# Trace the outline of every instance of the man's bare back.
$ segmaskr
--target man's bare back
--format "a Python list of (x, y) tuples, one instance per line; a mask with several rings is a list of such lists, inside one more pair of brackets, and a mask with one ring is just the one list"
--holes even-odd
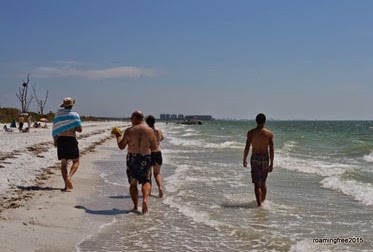
[(257, 128), (250, 130), (247, 134), (247, 138), (250, 143), (251, 143), (252, 149), (252, 153), (255, 154), (269, 154), (268, 152), (268, 148), (271, 143), (271, 141), (273, 138), (273, 133), (267, 129), (258, 127)]
[(150, 155), (152, 150), (155, 150), (156, 146), (155, 136), (153, 130), (144, 124), (142, 123), (143, 124), (136, 125), (132, 127), (125, 130), (124, 135), (122, 141), (121, 140), (122, 145), (128, 145), (128, 153), (138, 153), (144, 155)]
[(274, 152), (274, 148), (273, 133), (264, 127), (266, 119), (264, 114), (261, 113), (256, 116), (257, 127), (248, 131), (246, 143), (243, 155), (243, 166), (247, 168), (247, 158), (250, 151), (250, 147), (252, 147), (252, 154), (250, 163), (251, 165), (251, 175), (254, 186), (255, 195), (258, 207), (260, 207), (265, 199), (267, 194), (266, 181), (267, 176), (268, 172), (272, 172), (273, 168)]
[(126, 129), (122, 136), (119, 134), (115, 134), (116, 136), (118, 147), (123, 150), (128, 146), (127, 162), (126, 160), (127, 168), (126, 172), (130, 185), (130, 190), (131, 198), (134, 204), (133, 210), (137, 212), (138, 204), (138, 191), (137, 186), (138, 182), (142, 184), (142, 189), (141, 189), (143, 196), (142, 213), (148, 213), (148, 199), (151, 192), (151, 152), (155, 151), (156, 147), (156, 138), (153, 129), (144, 124), (144, 117), (141, 111), (136, 111), (132, 113), (131, 118), (132, 127)]

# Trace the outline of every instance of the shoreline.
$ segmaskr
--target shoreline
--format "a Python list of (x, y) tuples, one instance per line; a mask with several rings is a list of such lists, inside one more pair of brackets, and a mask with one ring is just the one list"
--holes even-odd
[[(90, 235), (90, 231), (99, 229), (99, 224), (86, 224), (85, 219), (91, 214), (79, 208), (81, 201), (85, 198), (94, 196), (97, 192), (96, 190), (97, 186), (104, 182), (100, 175), (100, 173), (94, 163), (97, 160), (105, 158), (109, 154), (102, 150), (98, 151), (96, 150), (99, 145), (105, 146), (111, 144), (112, 136), (107, 134), (107, 130), (111, 128), (110, 126), (104, 126), (108, 129), (85, 133), (89, 135), (105, 136), (100, 139), (96, 140), (92, 143), (87, 143), (88, 141), (78, 139), (79, 143), (86, 144), (86, 147), (82, 148), (79, 168), (73, 178), (74, 188), (72, 192), (62, 192), (63, 184), (59, 163), (55, 157), (56, 162), (51, 166), (39, 168), (40, 174), (33, 179), (28, 181), (22, 185), (17, 186), (13, 185), (2, 195), (0, 213), (0, 251), (76, 251), (76, 246), (84, 239)], [(116, 123), (122, 127), (123, 123)], [(42, 159), (48, 159), (47, 156)], [(128, 204), (128, 208), (132, 207)]]

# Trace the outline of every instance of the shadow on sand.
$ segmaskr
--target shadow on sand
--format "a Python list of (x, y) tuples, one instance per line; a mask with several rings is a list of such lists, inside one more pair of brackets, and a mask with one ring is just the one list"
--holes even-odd
[(250, 201), (252, 202), (242, 203), (236, 203), (232, 202), (222, 203), (221, 206), (225, 208), (258, 208), (256, 201)]
[[(114, 199), (127, 199), (131, 198), (130, 195), (116, 195), (114, 196), (109, 196), (109, 198)], [(140, 199), (140, 196), (139, 197)]]
[(62, 188), (45, 187), (37, 186), (17, 186), (17, 188), (21, 190), (34, 191), (49, 191), (58, 190), (62, 190)]
[(84, 206), (78, 205), (77, 205), (73, 207), (79, 209), (81, 209), (85, 210), (85, 212), (89, 214), (100, 215), (111, 215), (111, 216), (115, 215), (126, 214), (133, 213), (133, 211), (131, 210), (122, 210), (115, 208), (104, 210), (95, 210), (89, 209)]

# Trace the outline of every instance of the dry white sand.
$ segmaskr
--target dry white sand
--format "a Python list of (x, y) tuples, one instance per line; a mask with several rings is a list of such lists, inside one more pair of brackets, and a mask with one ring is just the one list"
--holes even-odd
[(83, 223), (86, 213), (81, 209), (75, 208), (81, 198), (89, 196), (94, 193), (95, 185), (99, 182), (100, 177), (92, 162), (105, 156), (105, 153), (93, 152), (96, 145), (100, 144), (106, 141), (110, 143), (115, 140), (110, 136), (110, 129), (115, 126), (125, 127), (129, 124), (121, 122), (93, 122), (83, 124), (83, 131), (78, 138), (81, 155), (80, 167), (73, 178), (74, 188), (72, 192), (60, 192), (64, 185), (60, 172), (60, 167), (56, 155), (56, 149), (52, 146), (51, 129), (34, 129), (29, 133), (7, 133), (3, 130), (0, 134), (0, 232), (0, 251), (75, 251), (75, 245), (90, 233), (90, 228), (96, 229), (99, 227), (90, 227)]

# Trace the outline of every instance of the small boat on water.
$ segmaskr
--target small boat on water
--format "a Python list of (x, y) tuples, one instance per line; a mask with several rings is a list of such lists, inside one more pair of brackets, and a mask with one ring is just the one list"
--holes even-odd
[(189, 120), (185, 120), (177, 122), (177, 124), (192, 125), (202, 125), (202, 122), (197, 120), (193, 120), (187, 119)]

